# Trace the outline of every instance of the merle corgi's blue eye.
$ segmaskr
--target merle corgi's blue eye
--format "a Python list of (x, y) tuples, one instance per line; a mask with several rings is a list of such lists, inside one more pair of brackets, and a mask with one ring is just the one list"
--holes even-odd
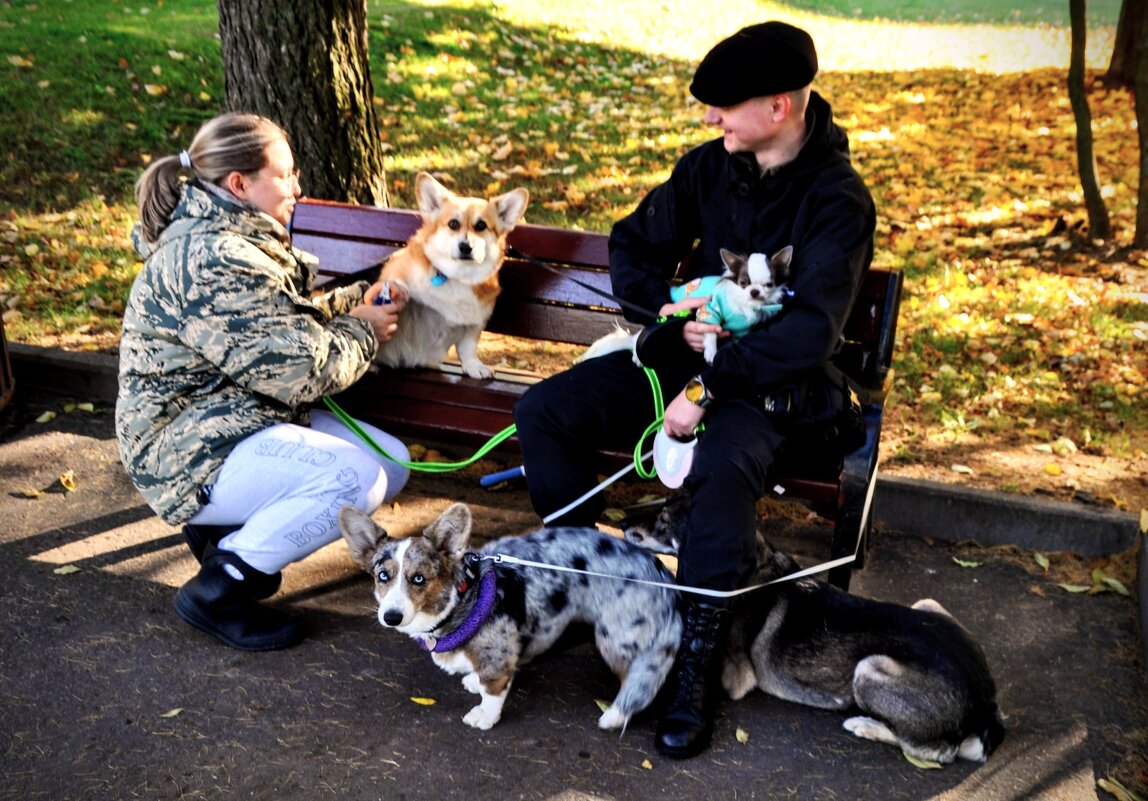
[(422, 573), (418, 574), (414, 574), (410, 579), (411, 583), (416, 586), (421, 586), (425, 584), (426, 580)]
[(391, 577), (388, 571), (384, 568), (379, 570), (376, 574), (376, 578), (379, 583), (388, 583)]
[(487, 225), (484, 220), (481, 219), (474, 223), (473, 229), (478, 232), (482, 232), (487, 229)]

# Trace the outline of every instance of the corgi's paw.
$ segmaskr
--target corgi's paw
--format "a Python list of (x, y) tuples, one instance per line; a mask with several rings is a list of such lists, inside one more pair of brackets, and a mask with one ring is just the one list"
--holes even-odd
[(475, 694), (481, 694), (482, 692), (481, 682), (477, 673), (472, 672), (463, 676), (461, 681), (464, 688), (469, 692)]
[(462, 365), (462, 369), (467, 376), (477, 379), (491, 379), (494, 375), (493, 370), (481, 362), (476, 360), (464, 362)]
[(463, 719), (463, 723), (475, 729), (481, 729), (485, 731), (493, 728), (498, 719), (501, 715), (497, 714), (491, 715), (489, 710), (483, 708), (481, 704), (468, 711)]
[(703, 357), (707, 364), (713, 365), (712, 364), (716, 355), (717, 348), (716, 343), (711, 344), (707, 339), (703, 352)]
[(599, 728), (605, 730), (614, 730), (624, 728), (628, 721), (628, 717), (615, 705), (611, 705), (600, 717), (598, 721)]
[(463, 718), (463, 722), (471, 727), (483, 730), (489, 730), (497, 723), (500, 718), (500, 710), (496, 711), (492, 711), (484, 704), (479, 704), (471, 709)]

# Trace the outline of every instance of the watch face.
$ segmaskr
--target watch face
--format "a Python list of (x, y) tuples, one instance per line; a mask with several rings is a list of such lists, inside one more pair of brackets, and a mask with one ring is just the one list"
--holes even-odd
[(705, 400), (705, 389), (703, 384), (696, 379), (691, 379), (687, 384), (685, 388), (685, 394), (687, 399), (691, 402), (696, 404)]

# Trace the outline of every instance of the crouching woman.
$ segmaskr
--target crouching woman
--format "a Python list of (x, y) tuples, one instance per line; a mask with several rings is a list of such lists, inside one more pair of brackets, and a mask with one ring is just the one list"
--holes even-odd
[[(178, 591), (174, 608), (187, 623), (240, 650), (268, 650), (292, 646), (304, 636), (300, 624), (285, 612), (260, 603), (279, 589), (282, 568), (338, 538), (338, 508), (348, 504), (370, 513), (399, 492), (409, 476), (405, 468), (375, 455), (332, 415), (309, 408), (323, 396), (348, 388), (366, 372), (380, 343), (394, 335), (403, 298), (389, 305), (373, 305), (382, 286), (363, 283), (311, 298), (316, 259), (291, 246), (288, 225), (301, 190), (286, 133), (270, 120), (251, 114), (228, 113), (204, 123), (186, 151), (154, 161), (136, 183), (140, 219), (132, 238), (145, 263), (132, 288), (123, 321), (116, 420), (119, 453), (130, 477), (152, 509), (170, 525), (183, 525), (189, 546), (200, 563), (199, 573)], [(364, 425), (389, 454), (405, 461), (408, 451), (397, 439)]]

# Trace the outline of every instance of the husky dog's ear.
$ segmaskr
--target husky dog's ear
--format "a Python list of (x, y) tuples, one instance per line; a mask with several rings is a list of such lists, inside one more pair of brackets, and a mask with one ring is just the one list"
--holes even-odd
[(770, 269), (773, 275), (775, 284), (780, 284), (788, 279), (793, 253), (793, 245), (782, 248), (770, 258), (769, 263)]
[(499, 232), (508, 232), (516, 226), (523, 216), (529, 199), (529, 195), (526, 189), (518, 188), (490, 200), (496, 211)]
[(461, 554), (468, 544), (472, 525), (472, 515), (468, 506), (463, 503), (455, 503), (449, 507), (432, 523), (424, 529), (423, 535), (435, 546), (436, 550), (454, 554)]
[(424, 218), (429, 219), (433, 218), (452, 194), (448, 189), (426, 172), (420, 172), (416, 177), (416, 198), (418, 207)]
[(746, 257), (732, 251), (723, 248), (718, 251), (726, 269), (722, 277), (732, 277), (744, 268), (746, 263)]
[(369, 515), (352, 506), (345, 506), (340, 510), (339, 519), (340, 531), (348, 546), (352, 559), (365, 570), (370, 571), (373, 557), (380, 543), (389, 538), (387, 532), (373, 521)]

